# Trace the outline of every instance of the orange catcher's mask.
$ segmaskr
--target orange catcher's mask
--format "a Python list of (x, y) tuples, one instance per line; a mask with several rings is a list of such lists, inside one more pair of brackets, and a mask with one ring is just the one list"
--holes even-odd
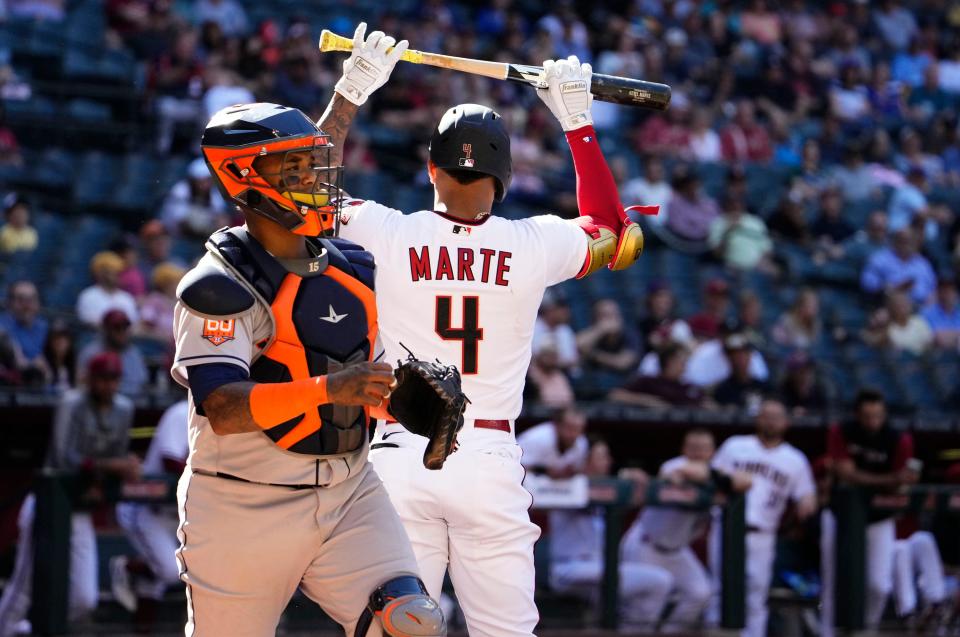
[(205, 161), (223, 196), (243, 209), (248, 209), (277, 223), (293, 233), (308, 236), (337, 234), (342, 196), (342, 165), (332, 165), (333, 142), (306, 115), (297, 109), (266, 103), (255, 103), (228, 107), (214, 114), (204, 132), (201, 146)]

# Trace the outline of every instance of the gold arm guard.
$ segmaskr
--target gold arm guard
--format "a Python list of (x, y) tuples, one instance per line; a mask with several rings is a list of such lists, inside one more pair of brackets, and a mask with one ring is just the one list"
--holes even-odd
[(616, 271), (625, 269), (629, 267), (638, 260), (642, 253), (644, 248), (644, 236), (641, 227), (635, 222), (629, 222), (623, 228), (619, 240), (616, 251), (611, 260), (610, 269)]
[(585, 263), (576, 277), (578, 279), (584, 278), (610, 263), (616, 253), (618, 239), (616, 234), (610, 229), (603, 227), (597, 227), (597, 236), (588, 235), (588, 251)]

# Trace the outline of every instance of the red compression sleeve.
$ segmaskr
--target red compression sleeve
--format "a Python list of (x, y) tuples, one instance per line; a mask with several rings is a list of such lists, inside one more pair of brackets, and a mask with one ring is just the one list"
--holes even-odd
[(254, 386), (249, 395), (249, 405), (252, 418), (261, 428), (268, 429), (292, 419), (321, 404), (329, 402), (327, 395), (327, 376), (319, 376), (295, 381), (280, 383), (259, 383)]
[(576, 176), (576, 188), (578, 208), (581, 216), (591, 215), (596, 223), (607, 226), (616, 233), (620, 233), (624, 213), (615, 181), (599, 145), (594, 127), (590, 125), (566, 133), (566, 137), (571, 150)]

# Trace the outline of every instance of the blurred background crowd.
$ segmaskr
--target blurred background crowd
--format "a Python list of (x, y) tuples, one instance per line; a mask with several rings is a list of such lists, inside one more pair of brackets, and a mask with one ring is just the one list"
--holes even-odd
[[(860, 388), (876, 388), (894, 417), (917, 428), (954, 427), (960, 400), (960, 123), (960, 3), (947, 0), (822, 0), (608, 0), (603, 2), (519, 0), (481, 2), (340, 0), (0, 0), (0, 182), (4, 220), (0, 230), (0, 385), (12, 402), (32, 390), (52, 396), (81, 385), (92, 361), (107, 352), (122, 362), (118, 391), (140, 405), (170, 403), (171, 323), (176, 286), (213, 229), (238, 221), (214, 189), (199, 154), (199, 136), (210, 114), (227, 105), (254, 100), (279, 102), (320, 117), (339, 75), (342, 56), (318, 53), (316, 43), (323, 27), (348, 36), (361, 19), (425, 51), (528, 64), (575, 54), (599, 72), (670, 83), (672, 106), (663, 114), (594, 102), (595, 126), (626, 204), (660, 204), (660, 215), (644, 219), (647, 249), (636, 268), (615, 275), (606, 271), (550, 289), (541, 307), (525, 394), (528, 406), (542, 413), (573, 404), (619, 404), (630, 414), (686, 413), (691, 419), (755, 414), (764, 396), (777, 396), (793, 418), (830, 423), (850, 408)], [(513, 219), (548, 212), (576, 216), (573, 171), (560, 130), (529, 87), (403, 63), (362, 111), (345, 146), (346, 185), (350, 193), (410, 212), (431, 206), (425, 144), (441, 114), (455, 101), (493, 106), (507, 119), (512, 135), (514, 182), (505, 202), (493, 212)]]

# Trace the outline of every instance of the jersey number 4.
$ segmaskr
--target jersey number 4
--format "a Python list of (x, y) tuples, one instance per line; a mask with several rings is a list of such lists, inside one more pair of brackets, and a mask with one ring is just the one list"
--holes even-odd
[(476, 374), (478, 370), (478, 342), (483, 339), (483, 329), (479, 327), (479, 296), (466, 296), (462, 298), (463, 309), (461, 327), (452, 327), (452, 313), (453, 297), (449, 296), (436, 296), (435, 331), (443, 340), (458, 340), (462, 342), (462, 359), (460, 368), (461, 374)]

